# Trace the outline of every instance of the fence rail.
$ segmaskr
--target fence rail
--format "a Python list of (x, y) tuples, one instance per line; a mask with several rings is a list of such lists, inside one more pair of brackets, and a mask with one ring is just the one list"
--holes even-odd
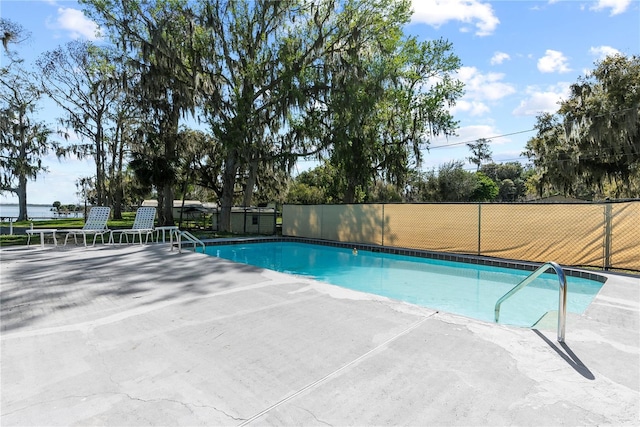
[(283, 210), (283, 235), (358, 243), (372, 244), (541, 262), (551, 259), (563, 265), (589, 266), (607, 269), (624, 269), (640, 271), (640, 200), (601, 203), (497, 204), (487, 203), (465, 204), (448, 203), (438, 204), (373, 204), (351, 205), (284, 205)]

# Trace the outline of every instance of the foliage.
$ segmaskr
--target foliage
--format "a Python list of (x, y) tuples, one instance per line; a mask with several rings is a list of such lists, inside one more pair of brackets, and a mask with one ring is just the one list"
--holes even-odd
[(400, 193), (395, 185), (381, 181), (376, 181), (372, 188), (367, 192), (367, 203), (397, 203), (403, 201), (403, 195)]
[(329, 163), (325, 163), (315, 168), (304, 172), (302, 172), (295, 180), (316, 187), (325, 189), (326, 197), (326, 203), (339, 203), (343, 196), (339, 191), (339, 186), (336, 186), (336, 181), (340, 180), (339, 171)]
[(93, 205), (97, 205), (97, 200), (95, 188), (95, 181), (93, 177), (79, 177), (75, 183), (77, 189), (76, 194), (78, 195), (79, 199), (84, 201), (85, 206), (88, 204)]
[(52, 131), (46, 123), (37, 121), (35, 117), (42, 94), (41, 88), (35, 83), (36, 79), (35, 75), (25, 70), (15, 52), (9, 51), (9, 44), (21, 37), (21, 28), (7, 20), (3, 19), (0, 22), (0, 30), (4, 30), (3, 43), (10, 60), (9, 66), (0, 68), (0, 166), (2, 171), (0, 177), (0, 193), (9, 192), (17, 195), (19, 207), (18, 219), (27, 219), (27, 180), (35, 180), (39, 174), (47, 170), (42, 164), (42, 157), (51, 151), (56, 151), (59, 145), (50, 139)]
[(464, 169), (465, 161), (457, 160), (440, 165), (438, 169), (414, 174), (405, 194), (405, 200), (409, 202), (484, 202), (496, 200), (499, 193), (499, 187), (495, 181), (482, 172), (469, 172)]
[(21, 63), (22, 61), (18, 52), (12, 49), (13, 46), (19, 45), (30, 38), (31, 33), (19, 24), (11, 20), (0, 17), (0, 40), (2, 43), (2, 52), (9, 61), (2, 61), (5, 65), (0, 68), (0, 74), (3, 73), (16, 63)]
[(604, 199), (615, 199), (621, 197), (640, 197), (640, 165), (636, 165), (631, 169), (629, 178), (627, 182), (613, 181), (607, 182), (606, 181), (602, 187), (601, 192), (597, 194), (597, 198)]
[(638, 197), (640, 193), (633, 191), (638, 185), (624, 185), (635, 178), (640, 162), (640, 56), (627, 57), (617, 54), (595, 64), (596, 68), (572, 86), (570, 98), (562, 102), (557, 114), (541, 114), (536, 125), (537, 135), (528, 141), (525, 153), (533, 162), (537, 170), (537, 189), (540, 194), (553, 188), (565, 195), (577, 196), (582, 185), (602, 191), (606, 183), (615, 183), (617, 197)]
[[(182, 128), (179, 132), (177, 140), (177, 149), (181, 154), (179, 158), (176, 170), (177, 174), (176, 180), (179, 185), (178, 194), (184, 198), (192, 198), (188, 196), (196, 191), (196, 185), (209, 190), (213, 190), (215, 194), (215, 200), (220, 195), (218, 187), (210, 184), (217, 182), (221, 169), (221, 161), (218, 156), (220, 148), (220, 144), (208, 134), (204, 132)], [(202, 196), (196, 198), (205, 201), (209, 199), (201, 190)]]
[(463, 169), (464, 163), (461, 161), (451, 161), (440, 166), (438, 171), (437, 180), (437, 184), (436, 201), (459, 202), (465, 202), (472, 201), (476, 190), (478, 186), (478, 180), (476, 175)]
[(209, 182), (219, 195), (222, 208), (220, 226), (224, 230), (229, 228), (230, 210), (238, 188), (243, 188), (243, 206), (252, 204), (253, 193), (260, 187), (268, 194), (268, 177), (279, 177), (278, 171), (289, 172), (297, 157), (309, 154), (302, 137), (293, 135), (298, 128), (290, 124), (302, 114), (298, 106), (307, 101), (310, 94), (320, 90), (308, 76), (313, 73), (312, 65), (320, 62), (327, 49), (326, 42), (336, 31), (332, 25), (335, 13), (335, 2), (269, 1), (222, 1), (202, 2), (199, 15), (202, 20), (203, 44), (209, 48), (206, 74), (214, 89), (203, 96), (205, 110), (214, 141), (224, 141), (219, 145), (220, 177)]
[(497, 201), (509, 202), (510, 201), (520, 201), (525, 199), (528, 192), (526, 182), (531, 171), (518, 162), (495, 163), (493, 162), (484, 164), (480, 167), (480, 171), (486, 175), (498, 185), (499, 190)]
[(71, 129), (82, 138), (82, 142), (70, 145), (68, 152), (80, 157), (91, 155), (96, 163), (96, 196), (99, 204), (107, 204), (106, 184), (107, 176), (107, 145), (114, 140), (107, 135), (111, 118), (109, 114), (113, 104), (118, 100), (119, 91), (113, 65), (115, 60), (108, 50), (98, 48), (89, 41), (72, 41), (51, 51), (43, 53), (36, 62), (41, 74), (43, 91), (63, 110), (63, 116), (59, 118), (60, 124), (66, 129)]
[[(295, 178), (289, 184), (284, 202), (291, 204), (330, 204), (341, 203), (343, 200), (343, 187), (336, 185), (340, 180), (337, 169), (327, 162), (313, 169), (303, 172)], [(404, 201), (403, 195), (400, 193), (395, 185), (379, 180), (369, 186), (365, 191), (359, 191), (356, 198), (358, 202), (375, 203), (383, 203), (400, 202)]]
[(404, 196), (405, 201), (409, 203), (431, 201), (436, 199), (435, 193), (436, 191), (433, 184), (437, 180), (437, 176), (435, 170), (431, 169), (427, 171), (421, 171), (413, 169), (415, 170), (410, 171), (408, 175)]
[(310, 185), (303, 182), (294, 181), (289, 187), (286, 198), (286, 203), (293, 204), (326, 204), (326, 198), (324, 190), (319, 187)]
[[(13, 246), (22, 245), (26, 245), (28, 236), (25, 234), (16, 235), (18, 234), (10, 235), (6, 235), (2, 234), (4, 235), (0, 235), (0, 247)], [(36, 235), (34, 239), (33, 238), (34, 244), (39, 242), (39, 235)]]
[(489, 144), (491, 141), (484, 138), (480, 138), (473, 143), (466, 143), (467, 147), (471, 150), (472, 155), (466, 159), (471, 163), (476, 165), (478, 171), (479, 171), (483, 162), (492, 160), (492, 152), (490, 148), (489, 149)]
[(490, 178), (482, 172), (476, 172), (477, 182), (477, 186), (473, 193), (472, 198), (473, 201), (483, 202), (487, 202), (495, 200), (498, 195), (500, 190), (498, 185)]
[[(272, 168), (265, 168), (257, 177), (253, 198), (254, 201), (259, 204), (275, 203), (280, 204), (284, 203), (289, 179), (288, 173), (280, 169)], [(245, 198), (242, 203), (247, 206), (251, 205)]]
[(26, 206), (26, 187), (28, 179), (36, 179), (39, 173), (46, 172), (46, 168), (42, 165), (41, 157), (57, 147), (57, 143), (50, 140), (51, 130), (46, 123), (35, 120), (35, 115), (41, 96), (41, 91), (33, 84), (31, 75), (22, 69), (15, 67), (13, 71), (5, 73), (0, 81), (0, 165), (3, 171), (0, 184), (0, 192), (8, 191), (14, 193), (18, 196), (20, 206), (24, 200)]
[(399, 191), (405, 187), (410, 167), (421, 164), (421, 151), (428, 143), (430, 135), (451, 134), (456, 126), (446, 107), (453, 105), (461, 93), (461, 83), (452, 79), (450, 75), (460, 66), (458, 58), (450, 53), (451, 45), (443, 39), (420, 43), (414, 38), (402, 38), (402, 26), (408, 21), (410, 14), (408, 2), (386, 1), (381, 2), (351, 1), (346, 3), (341, 16), (347, 23), (343, 50), (336, 52), (326, 65), (330, 77), (328, 91), (317, 100), (322, 112), (310, 117), (316, 120), (311, 127), (316, 132), (314, 136), (325, 144), (329, 161), (343, 179), (339, 184), (344, 195), (343, 201), (349, 203), (363, 201), (369, 188), (379, 179), (394, 184)]
[[(128, 134), (132, 149), (131, 168), (147, 190), (156, 191), (165, 211), (160, 222), (170, 222), (173, 193), (188, 194), (198, 190), (193, 184), (214, 192), (222, 207), (220, 225), (223, 230), (230, 226), (230, 208), (234, 203), (252, 204), (254, 200), (284, 200), (284, 186), (297, 158), (311, 156), (328, 159), (332, 167), (340, 170), (327, 193), (336, 201), (363, 201), (380, 196), (368, 193), (388, 184), (395, 187), (394, 193), (402, 194), (412, 168), (421, 164), (421, 150), (433, 135), (453, 133), (457, 124), (447, 110), (462, 93), (462, 84), (451, 77), (461, 61), (451, 53), (451, 44), (441, 39), (422, 43), (401, 33), (411, 14), (409, 1), (337, 0), (314, 2), (299, 0), (268, 1), (197, 0), (80, 0), (89, 15), (110, 37), (125, 72), (119, 75), (120, 88), (144, 119), (137, 132)], [(178, 123), (189, 113), (208, 125), (208, 136), (185, 151)], [(116, 174), (104, 182), (119, 185), (125, 178)]]
[[(157, 150), (158, 156), (153, 166), (158, 168), (150, 176), (152, 183), (158, 190), (160, 224), (173, 224), (172, 208), (178, 155), (176, 144), (180, 117), (188, 113), (193, 113), (201, 90), (207, 90), (195, 65), (200, 62), (203, 51), (197, 47), (197, 28), (188, 0), (135, 1), (127, 0), (84, 0), (90, 16), (108, 31), (114, 45), (119, 51), (120, 61), (127, 66), (122, 77), (122, 87), (138, 111), (145, 119), (137, 134), (139, 147), (149, 144)], [(143, 154), (146, 149), (139, 149)]]
[[(378, 181), (367, 190), (365, 202), (432, 202), (481, 201), (488, 202), (495, 201), (510, 202), (524, 200), (528, 195), (527, 181), (533, 173), (533, 169), (526, 168), (517, 162), (483, 164), (480, 172), (475, 173), (464, 170), (464, 161), (459, 160), (442, 165), (437, 169), (425, 171), (414, 170), (409, 173), (406, 186), (401, 193), (395, 185)], [(290, 185), (286, 202), (314, 204), (321, 203), (339, 203), (342, 199), (341, 193), (337, 192), (336, 182), (339, 178), (336, 169), (326, 164), (304, 172), (294, 179)]]

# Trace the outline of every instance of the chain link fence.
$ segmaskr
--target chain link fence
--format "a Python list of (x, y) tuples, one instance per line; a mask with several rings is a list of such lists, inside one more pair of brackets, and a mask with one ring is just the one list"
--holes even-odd
[(556, 203), (506, 204), (481, 203), (403, 204), (322, 205), (284, 205), (282, 235), (337, 241), (496, 257), (537, 262), (554, 261), (564, 265), (633, 270), (640, 271), (640, 200), (599, 203)]
[[(273, 207), (232, 207), (231, 212), (230, 226), (233, 233), (271, 235), (277, 234), (277, 220), (280, 213)], [(217, 208), (211, 210), (212, 231), (217, 231), (220, 229), (219, 225), (221, 209)]]

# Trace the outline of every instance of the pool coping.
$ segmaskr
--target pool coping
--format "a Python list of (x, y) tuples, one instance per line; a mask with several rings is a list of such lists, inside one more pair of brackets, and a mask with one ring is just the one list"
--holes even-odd
[[(372, 244), (345, 242), (289, 236), (247, 237), (212, 239), (203, 240), (204, 246), (212, 246), (234, 244), (278, 242), (289, 242), (315, 244), (325, 246), (363, 250), (378, 253), (382, 253), (456, 262), (529, 271), (534, 271), (544, 264), (534, 262), (501, 258), (444, 252), (431, 251), (412, 248), (395, 247)], [(608, 278), (604, 275), (570, 266), (561, 266), (567, 276), (575, 277), (605, 283)]]

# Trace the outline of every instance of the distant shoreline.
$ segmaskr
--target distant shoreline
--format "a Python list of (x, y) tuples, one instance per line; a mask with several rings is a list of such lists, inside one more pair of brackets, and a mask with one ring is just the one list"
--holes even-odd
[[(47, 207), (53, 207), (53, 205), (47, 204), (38, 204), (28, 203), (27, 206)], [(0, 203), (0, 206), (14, 206), (19, 207), (19, 204), (15, 203)]]

